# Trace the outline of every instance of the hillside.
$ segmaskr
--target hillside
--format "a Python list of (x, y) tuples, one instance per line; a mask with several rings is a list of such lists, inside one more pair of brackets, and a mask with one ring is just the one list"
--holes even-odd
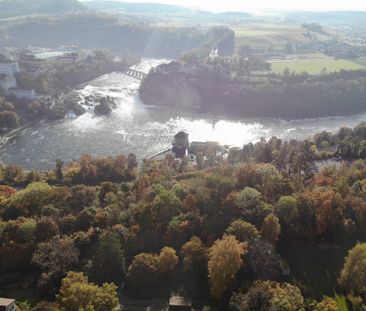
[(286, 20), (299, 23), (312, 22), (318, 23), (323, 25), (338, 26), (347, 25), (357, 27), (365, 27), (366, 12), (358, 11), (337, 11), (333, 12), (290, 12), (285, 14)]
[(215, 24), (226, 25), (230, 25), (247, 20), (252, 17), (250, 14), (243, 12), (228, 12), (214, 13), (202, 10), (195, 10), (182, 6), (171, 5), (159, 3), (134, 3), (115, 1), (92, 0), (83, 2), (83, 4), (92, 10), (112, 14), (118, 14), (124, 16), (130, 16), (141, 18), (151, 23), (162, 26), (195, 27), (198, 25), (211, 26)]
[(55, 15), (85, 11), (87, 8), (83, 4), (76, 0), (16, 0), (2, 0), (0, 3), (0, 18), (4, 18), (18, 16), (22, 15), (37, 14), (48, 14)]
[(132, 52), (141, 56), (156, 57), (165, 57), (174, 58), (193, 49), (206, 44), (213, 44), (228, 33), (231, 34), (230, 40), (233, 47), (234, 43), (234, 33), (227, 28), (223, 26), (224, 32), (215, 32), (215, 31), (195, 29), (186, 27), (182, 28), (164, 27), (151, 26), (130, 22), (125, 19), (117, 18), (104, 14), (75, 14), (70, 16), (53, 18), (48, 17), (28, 19), (18, 24), (0, 26), (0, 45), (7, 46), (25, 47), (29, 46), (56, 47), (63, 45), (75, 45), (85, 48), (96, 48), (109, 49), (119, 53)]
[(86, 1), (82, 4), (91, 9), (98, 10), (116, 10), (131, 14), (147, 14), (145, 13), (154, 14), (159, 14), (186, 13), (191, 10), (178, 6), (155, 3), (134, 3), (115, 1), (103, 1), (94, 0), (90, 1)]
[(366, 82), (365, 71), (345, 71), (318, 76), (311, 76), (307, 73), (303, 74), (291, 74), (277, 75), (267, 71), (269, 65), (253, 59), (231, 58), (219, 58), (212, 61), (207, 61), (203, 63), (185, 65), (184, 61), (166, 65), (161, 65), (149, 73), (140, 86), (140, 98), (146, 105), (167, 106), (186, 111), (195, 111), (205, 114), (216, 114), (232, 117), (277, 118), (292, 119), (350, 115), (365, 111), (364, 99), (366, 95), (365, 80)]

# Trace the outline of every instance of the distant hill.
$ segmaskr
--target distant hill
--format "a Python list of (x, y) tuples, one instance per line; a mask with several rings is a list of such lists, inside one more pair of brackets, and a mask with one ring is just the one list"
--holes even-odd
[(242, 12), (224, 12), (220, 13), (217, 13), (216, 15), (223, 18), (228, 17), (226, 18), (237, 19), (241, 19), (250, 18), (252, 15), (248, 13)]
[(190, 12), (190, 10), (186, 8), (178, 6), (172, 5), (163, 4), (155, 3), (134, 3), (115, 1), (92, 0), (83, 2), (85, 6), (91, 9), (103, 11), (114, 11), (112, 10), (121, 11), (130, 14), (178, 14)]
[(77, 0), (0, 0), (0, 18), (12, 17), (17, 16), (35, 14), (43, 14), (58, 15), (68, 13), (72, 13), (79, 12), (87, 10), (87, 9), (82, 3)]
[(217, 14), (205, 11), (192, 10), (183, 6), (179, 6), (157, 3), (133, 3), (117, 1), (101, 0), (89, 0), (82, 3), (89, 8), (94, 10), (112, 13), (113, 12), (123, 14), (139, 15), (143, 16), (154, 15), (154, 16), (177, 15), (184, 16), (184, 18), (209, 18), (221, 21), (230, 21), (249, 18), (252, 15), (242, 12), (229, 12), (217, 13)]
[(289, 12), (285, 14), (286, 20), (291, 21), (295, 21), (298, 23), (304, 23), (313, 22), (318, 23), (324, 25), (335, 25), (333, 26), (341, 25), (345, 25), (361, 27), (366, 27), (366, 12), (360, 11), (335, 11), (333, 12)]
[(37, 16), (24, 18), (21, 22), (19, 17), (16, 22), (6, 22), (0, 23), (0, 46), (8, 46), (25, 48), (29, 45), (54, 48), (63, 45), (75, 45), (85, 48), (96, 48), (109, 49), (119, 53), (134, 53), (141, 56), (154, 57), (176, 58), (194, 49), (198, 49), (204, 46), (209, 50), (216, 48), (225, 50), (225, 46), (234, 47), (234, 32), (225, 26), (201, 29), (197, 27), (164, 27), (135, 22), (123, 18), (102, 13), (87, 12), (78, 14), (71, 14), (63, 16)]

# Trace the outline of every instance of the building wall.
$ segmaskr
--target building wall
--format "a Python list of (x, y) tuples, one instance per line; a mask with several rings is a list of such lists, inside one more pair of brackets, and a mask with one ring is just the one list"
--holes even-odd
[(26, 99), (35, 99), (36, 95), (34, 90), (27, 90), (13, 89), (9, 89), (9, 94), (14, 96), (19, 99), (25, 98)]
[(15, 74), (20, 72), (19, 66), (18, 63), (0, 63), (0, 74), (4, 74), (10, 76), (14, 76)]
[(17, 84), (16, 79), (12, 76), (8, 76), (0, 80), (0, 90), (5, 96), (9, 95), (9, 89), (12, 88), (17, 88)]

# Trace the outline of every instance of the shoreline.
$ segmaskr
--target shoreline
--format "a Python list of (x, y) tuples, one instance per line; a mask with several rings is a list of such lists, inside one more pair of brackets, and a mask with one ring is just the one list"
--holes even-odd
[(0, 136), (0, 147), (2, 147), (10, 140), (14, 138), (22, 131), (26, 129), (28, 129), (47, 120), (47, 118), (43, 118), (45, 117), (39, 119), (27, 122), (23, 125), (6, 133), (5, 134)]

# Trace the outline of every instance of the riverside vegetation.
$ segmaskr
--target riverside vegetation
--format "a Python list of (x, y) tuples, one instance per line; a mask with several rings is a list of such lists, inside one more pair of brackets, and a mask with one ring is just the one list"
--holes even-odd
[(262, 117), (291, 119), (298, 118), (309, 118), (357, 114), (365, 111), (366, 81), (366, 70), (352, 70), (316, 75), (310, 75), (305, 72), (297, 74), (286, 69), (282, 74), (277, 74), (270, 71), (271, 65), (262, 60), (237, 54), (231, 57), (221, 57), (201, 58), (197, 52), (192, 52), (183, 56), (178, 62), (174, 62), (169, 65), (161, 65), (150, 72), (141, 85), (140, 90), (140, 95), (143, 102), (149, 105), (173, 106), (177, 109), (243, 118)]
[[(140, 168), (134, 155), (99, 158), (83, 155), (80, 160), (65, 164), (59, 159), (54, 170), (28, 172), (17, 166), (2, 166), (0, 170), (0, 295), (20, 296), (31, 302), (18, 305), (21, 310), (114, 310), (118, 306), (120, 293), (137, 298), (168, 297), (171, 292), (183, 288), (187, 296), (207, 302), (204, 310), (300, 310), (365, 310), (366, 296), (366, 240), (366, 124), (362, 123), (354, 128), (342, 128), (335, 134), (324, 132), (307, 141), (283, 141), (273, 138), (246, 145), (241, 149), (231, 149), (227, 159), (209, 153), (197, 155), (197, 163), (193, 168), (185, 158), (178, 163), (169, 157), (159, 162), (143, 161)], [(344, 162), (329, 165), (318, 171), (314, 168), (320, 160), (332, 159), (340, 156)], [(294, 261), (293, 254), (300, 254)]]

